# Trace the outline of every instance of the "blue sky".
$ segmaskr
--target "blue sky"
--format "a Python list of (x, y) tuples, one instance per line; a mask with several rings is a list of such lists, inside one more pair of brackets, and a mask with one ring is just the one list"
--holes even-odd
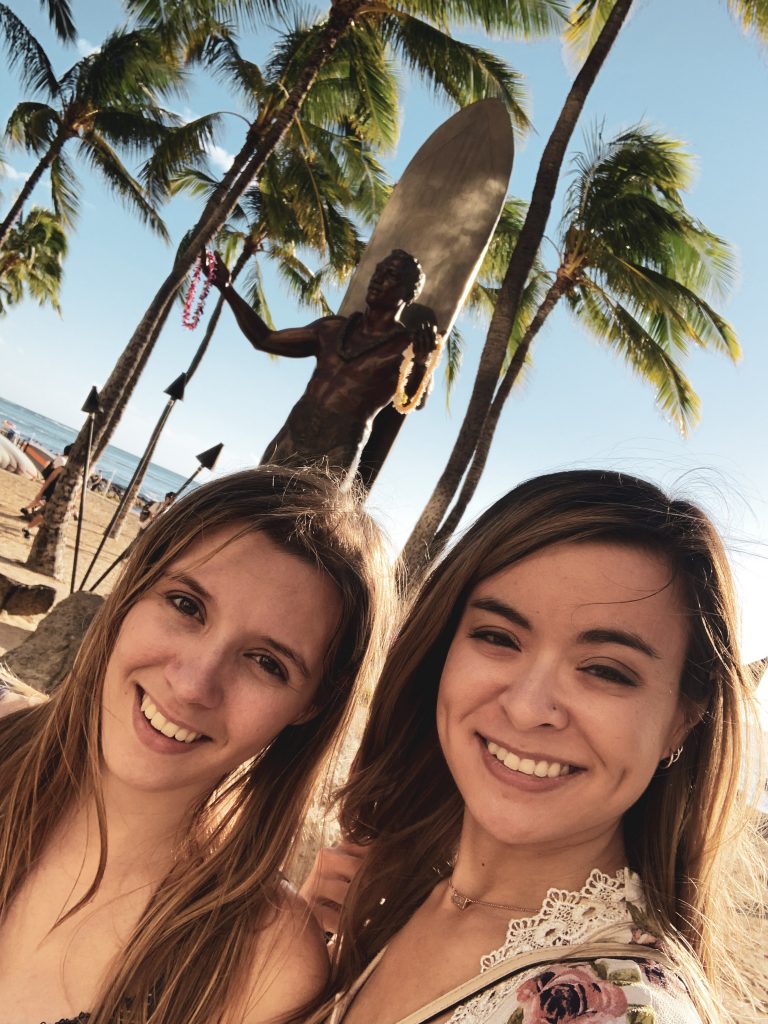
[[(632, 471), (701, 502), (713, 515), (727, 538), (736, 569), (744, 612), (745, 657), (768, 654), (768, 473), (766, 469), (768, 346), (765, 342), (764, 298), (768, 282), (764, 182), (768, 142), (768, 56), (729, 19), (723, 0), (639, 0), (590, 98), (571, 150), (581, 148), (584, 130), (602, 121), (608, 135), (643, 119), (686, 141), (697, 158), (698, 176), (687, 200), (690, 210), (737, 247), (740, 278), (723, 311), (736, 328), (745, 354), (738, 368), (713, 355), (694, 353), (686, 367), (703, 401), (702, 424), (685, 440), (655, 410), (652, 392), (563, 312), (554, 313), (537, 341), (532, 372), (505, 411), (483, 481), (469, 512), (470, 518), (520, 479), (554, 469), (590, 465)], [(79, 409), (91, 384), (102, 384), (170, 264), (173, 251), (140, 226), (84, 169), (85, 199), (67, 263), (62, 316), (26, 303), (0, 321), (0, 394), (76, 427), (82, 422)], [(305, 386), (313, 361), (272, 360), (252, 350), (226, 313), (211, 350), (165, 430), (156, 461), (185, 475), (195, 467), (194, 454), (223, 440), (222, 470), (254, 463)], [(398, 546), (405, 539), (444, 465), (463, 414), (484, 333), (482, 326), (465, 319), (461, 326), (468, 344), (463, 368), (447, 409), (442, 381), (424, 410), (410, 417), (370, 500)], [(510, 191), (528, 198), (541, 150), (568, 88), (570, 75), (556, 40), (527, 44), (483, 40), (526, 75), (534, 132), (518, 147)], [(165, 330), (114, 439), (122, 447), (139, 452), (166, 401), (162, 391), (185, 367), (200, 335), (182, 330), (179, 312)], [(405, 79), (401, 140), (386, 165), (395, 179), (425, 137), (452, 112), (417, 84)], [(74, 9), (84, 53), (120, 22), (120, 6), (112, 0), (75, 0)], [(188, 114), (237, 108), (235, 99), (206, 79), (197, 80), (175, 109)], [(10, 3), (49, 46), (61, 71), (80, 55), (55, 45), (37, 4)], [(175, 243), (196, 218), (197, 203), (181, 197), (166, 207), (166, 219)], [(281, 294), (279, 284), (268, 275), (274, 318), (283, 327), (312, 319)], [(4, 209), (31, 162), (23, 153), (7, 151), (8, 175), (1, 183)], [(239, 148), (244, 124), (230, 117), (213, 163)], [(0, 116), (22, 97), (14, 80), (0, 70)], [(243, 50), (258, 60), (268, 40), (264, 32), (258, 39), (243, 37)], [(47, 201), (42, 185), (34, 199)], [(552, 230), (560, 207), (555, 201)]]

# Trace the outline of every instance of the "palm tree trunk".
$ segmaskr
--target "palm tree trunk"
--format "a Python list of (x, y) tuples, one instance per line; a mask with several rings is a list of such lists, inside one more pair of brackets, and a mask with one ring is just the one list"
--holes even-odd
[(45, 171), (49, 168), (69, 137), (68, 133), (60, 130), (48, 150), (36, 166), (28, 178), (6, 216), (0, 225), (0, 248), (5, 245), (15, 222), (21, 214), (24, 206)]
[[(241, 196), (279, 144), (301, 108), (319, 72), (331, 55), (365, 0), (337, 0), (331, 7), (330, 15), (318, 39), (313, 56), (304, 66), (301, 76), (277, 113), (265, 124), (256, 121), (248, 131), (245, 142), (229, 171), (208, 201), (183, 251), (179, 253), (173, 268), (160, 287), (100, 393), (103, 412), (95, 417), (94, 450), (101, 453), (108, 442), (119, 419), (116, 413), (129, 399), (170, 310), (173, 297), (181, 286), (197, 255), (227, 220)], [(32, 570), (48, 575), (57, 575), (54, 568), (62, 561), (63, 527), (67, 510), (51, 504), (39, 530), (26, 564)], [(77, 437), (60, 482), (64, 493), (72, 494), (84, 464), (88, 427), (86, 422)]]
[(466, 414), (453, 449), (445, 468), (401, 555), (408, 580), (416, 581), (432, 557), (433, 540), (469, 464), (492, 401), (523, 289), (545, 231), (565, 152), (589, 93), (631, 8), (633, 0), (617, 0), (585, 62), (574, 81), (542, 155), (528, 211), (509, 264), (489, 328)]
[[(122, 510), (116, 518), (110, 530), (109, 536), (116, 539), (119, 535), (126, 517), (135, 504), (147, 470), (156, 450), (167, 417), (155, 428), (142, 458), (143, 467), (136, 476), (129, 490)], [(218, 324), (225, 300), (223, 293), (219, 298), (207, 325), (205, 333), (186, 372), (186, 386), (194, 374), (206, 352)], [(250, 257), (252, 251), (245, 247), (232, 270), (231, 279), (235, 281)]]
[(464, 479), (458, 498), (436, 534), (432, 547), (432, 558), (437, 557), (454, 532), (475, 492), (484, 469), (500, 416), (511, 391), (518, 379), (532, 344), (543, 324), (556, 305), (569, 288), (570, 282), (567, 277), (557, 276), (539, 307), (518, 346), (494, 397), (479, 437), (469, 469)]

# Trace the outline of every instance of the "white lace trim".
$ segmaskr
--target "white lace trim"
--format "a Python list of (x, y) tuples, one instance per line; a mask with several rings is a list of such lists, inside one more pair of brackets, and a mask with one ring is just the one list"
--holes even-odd
[[(628, 931), (625, 941), (629, 941), (632, 922), (627, 903), (643, 906), (642, 886), (638, 875), (625, 868), (610, 877), (596, 869), (592, 871), (581, 890), (569, 891), (552, 888), (548, 891), (538, 915), (509, 921), (505, 944), (481, 958), (480, 971), (484, 972), (499, 963), (519, 954), (542, 948), (582, 943), (592, 934), (606, 926), (627, 923)], [(511, 979), (483, 992), (459, 1007), (449, 1019), (448, 1024), (482, 1024), (506, 995), (519, 983), (519, 979)]]

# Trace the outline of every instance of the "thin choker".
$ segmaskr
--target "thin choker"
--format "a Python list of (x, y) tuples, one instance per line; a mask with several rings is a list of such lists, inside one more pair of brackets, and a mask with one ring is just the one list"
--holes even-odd
[(526, 908), (513, 905), (503, 904), (477, 899), (467, 896), (456, 889), (451, 876), (448, 881), (448, 885), (451, 893), (451, 900), (456, 907), (462, 911), (471, 905), (476, 905), (488, 908), (514, 912), (524, 913), (530, 915), (538, 912), (539, 908)]

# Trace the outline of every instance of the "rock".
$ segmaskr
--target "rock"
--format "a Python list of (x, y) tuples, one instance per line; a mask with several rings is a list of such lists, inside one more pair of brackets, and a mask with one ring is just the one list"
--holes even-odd
[(41, 584), (28, 585), (20, 582), (0, 573), (0, 609), (12, 614), (25, 616), (41, 614), (48, 611), (52, 606), (56, 597), (56, 588)]
[(25, 682), (45, 693), (51, 693), (70, 671), (76, 654), (87, 628), (104, 601), (102, 596), (88, 592), (81, 591), (70, 595), (54, 607), (28, 639), (5, 655), (5, 661), (12, 672)]

